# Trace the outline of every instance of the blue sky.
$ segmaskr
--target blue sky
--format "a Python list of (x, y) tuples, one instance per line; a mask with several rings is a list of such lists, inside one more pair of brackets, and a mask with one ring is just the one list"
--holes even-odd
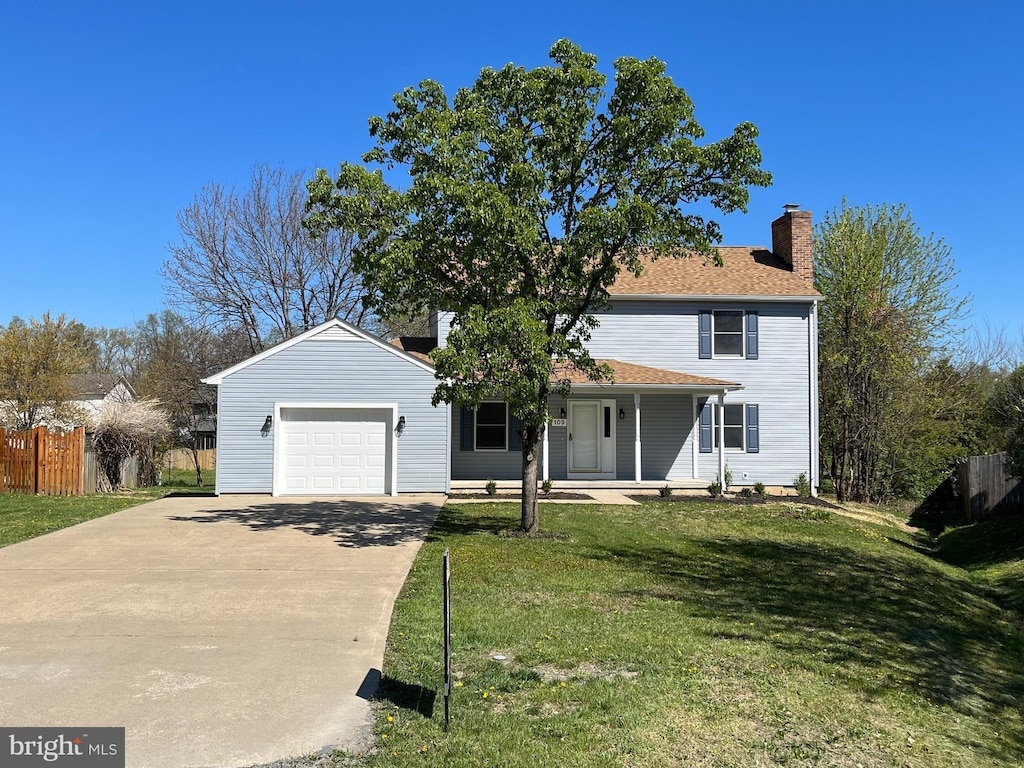
[(298, 2), (57, 2), (7, 3), (0, 17), (0, 321), (62, 311), (88, 325), (127, 326), (164, 306), (160, 269), (169, 242), (178, 238), (176, 215), (206, 183), (243, 184), (257, 161), (310, 170), (356, 160), (370, 147), (366, 118), (388, 111), (392, 93), (428, 77), (452, 91), (471, 82), (483, 66), (546, 64), (549, 45), (565, 36), (597, 55), (606, 73), (617, 56), (659, 57), (696, 103), (697, 118), (715, 140), (746, 119), (760, 127), (764, 166), (774, 174), (774, 187), (753, 191), (749, 212), (723, 218), (724, 244), (770, 244), (770, 222), (787, 202), (797, 202), (820, 218), (846, 197), (854, 204), (906, 202), (920, 228), (946, 238), (958, 263), (961, 292), (974, 295), (973, 323), (1019, 331), (1018, 297), (1024, 280), (1020, 225), (1024, 199), (1024, 46), (1024, 5), (1008, 2), (785, 2), (520, 2), (516, 3)]

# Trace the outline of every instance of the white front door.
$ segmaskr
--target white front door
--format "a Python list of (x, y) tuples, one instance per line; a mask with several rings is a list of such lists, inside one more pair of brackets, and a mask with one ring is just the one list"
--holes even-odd
[(570, 479), (615, 479), (615, 400), (570, 400), (568, 404), (568, 471)]

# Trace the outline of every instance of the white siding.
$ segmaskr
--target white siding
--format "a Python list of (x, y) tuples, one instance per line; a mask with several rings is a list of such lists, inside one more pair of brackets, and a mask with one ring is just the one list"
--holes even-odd
[(223, 493), (271, 493), (273, 477), (273, 432), (264, 437), (259, 431), (267, 415), (274, 414), (274, 402), (397, 403), (399, 415), (405, 415), (407, 427), (398, 439), (398, 492), (446, 491), (448, 428), (446, 407), (432, 408), (430, 401), (436, 382), (432, 373), (361, 338), (325, 340), (316, 335), (225, 377), (219, 388), (218, 490)]

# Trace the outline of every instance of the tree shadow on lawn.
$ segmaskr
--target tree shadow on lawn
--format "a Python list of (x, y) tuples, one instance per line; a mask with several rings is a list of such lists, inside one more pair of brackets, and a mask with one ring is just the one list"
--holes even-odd
[(515, 514), (501, 514), (496, 511), (486, 512), (480, 509), (467, 509), (467, 505), (450, 505), (445, 507), (444, 512), (439, 516), (428, 537), (427, 541), (437, 541), (449, 539), (453, 536), (469, 536), (481, 534), (499, 535), (513, 531), (517, 528), (520, 520), (517, 506)]
[(1006, 744), (988, 746), (1016, 758), (1024, 751), (1024, 725), (1015, 714), (1024, 696), (1024, 636), (990, 599), (986, 590), (963, 579), (958, 580), (929, 565), (910, 561), (903, 551), (886, 558), (851, 549), (737, 538), (696, 540), (699, 549), (683, 552), (657, 547), (634, 546), (601, 547), (595, 556), (651, 575), (658, 585), (642, 597), (675, 600), (687, 614), (719, 622), (735, 620), (736, 630), (713, 632), (712, 637), (729, 637), (769, 643), (794, 655), (833, 665), (834, 673), (849, 688), (873, 697), (896, 691), (911, 692), (963, 713), (994, 722)]
[(233, 522), (245, 525), (256, 532), (288, 527), (315, 536), (329, 536), (341, 547), (393, 546), (423, 540), (433, 524), (437, 511), (436, 505), (427, 503), (356, 502), (340, 500), (324, 501), (268, 503), (240, 506), (235, 508), (198, 510), (194, 515), (169, 517), (174, 521), (197, 523)]

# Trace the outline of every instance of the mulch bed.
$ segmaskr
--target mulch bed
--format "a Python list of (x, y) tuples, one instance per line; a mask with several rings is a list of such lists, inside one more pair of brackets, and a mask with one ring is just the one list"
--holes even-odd
[[(452, 493), (448, 497), (456, 499), (492, 500), (495, 501), (519, 501), (522, 496), (518, 493), (500, 493), (492, 495), (485, 493)], [(585, 494), (569, 492), (554, 492), (548, 493), (538, 492), (538, 502), (553, 500), (593, 500), (592, 496)]]
[(712, 502), (719, 504), (726, 504), (744, 506), (771, 503), (786, 503), (821, 507), (836, 510), (841, 508), (821, 498), (789, 496), (772, 496), (762, 497), (755, 495), (750, 497), (732, 496), (725, 497), (695, 496), (672, 496), (668, 498), (662, 498), (656, 495), (629, 495), (628, 498), (641, 503), (659, 502), (682, 503), (688, 503), (692, 504)]

